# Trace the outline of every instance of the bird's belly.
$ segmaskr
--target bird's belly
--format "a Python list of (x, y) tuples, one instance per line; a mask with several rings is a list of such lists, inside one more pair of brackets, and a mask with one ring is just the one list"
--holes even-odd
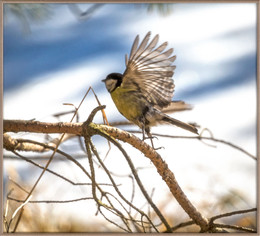
[(140, 102), (140, 98), (137, 97), (135, 93), (134, 95), (133, 92), (123, 91), (116, 89), (112, 94), (111, 92), (111, 96), (116, 106), (120, 113), (124, 116), (129, 120), (138, 125), (139, 118), (142, 116), (143, 110), (143, 105), (141, 100)]

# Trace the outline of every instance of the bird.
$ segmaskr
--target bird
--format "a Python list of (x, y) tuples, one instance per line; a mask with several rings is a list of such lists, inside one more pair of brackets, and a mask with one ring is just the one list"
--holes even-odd
[(107, 90), (110, 94), (119, 112), (131, 122), (137, 125), (142, 131), (144, 141), (146, 138), (145, 133), (150, 139), (153, 147), (152, 137), (153, 138), (150, 132), (152, 126), (155, 126), (162, 123), (166, 123), (180, 127), (193, 133), (198, 134), (197, 128), (190, 124), (188, 124), (171, 117), (163, 112), (162, 110), (172, 105), (175, 101), (172, 101), (175, 86), (172, 78), (176, 67), (173, 63), (177, 57), (172, 55), (173, 51), (173, 48), (166, 49), (168, 45), (168, 41), (163, 43), (157, 47), (159, 39), (159, 34), (155, 35), (150, 41), (151, 31), (149, 31), (139, 45), (139, 35), (137, 35), (133, 43), (130, 53), (129, 59), (127, 53), (125, 56), (125, 62), (126, 68), (123, 74), (115, 72), (108, 74), (105, 79), (102, 80), (105, 84)]

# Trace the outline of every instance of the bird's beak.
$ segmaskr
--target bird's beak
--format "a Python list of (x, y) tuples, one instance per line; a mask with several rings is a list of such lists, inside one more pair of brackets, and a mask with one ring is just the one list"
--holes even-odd
[(103, 79), (102, 82), (105, 82), (105, 79)]

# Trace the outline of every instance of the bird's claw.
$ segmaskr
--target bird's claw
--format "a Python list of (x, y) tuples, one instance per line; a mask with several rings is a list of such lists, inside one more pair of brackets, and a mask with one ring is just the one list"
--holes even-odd
[(164, 149), (166, 148), (162, 146), (163, 147), (154, 148), (154, 147), (152, 148), (156, 151), (157, 150)]

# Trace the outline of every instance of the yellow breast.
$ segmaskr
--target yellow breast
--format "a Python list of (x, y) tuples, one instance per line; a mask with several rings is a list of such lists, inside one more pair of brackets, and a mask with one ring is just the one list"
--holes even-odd
[(142, 103), (135, 92), (124, 89), (120, 87), (117, 87), (111, 94), (111, 96), (119, 112), (129, 120), (136, 124), (139, 122), (136, 120), (142, 116)]

